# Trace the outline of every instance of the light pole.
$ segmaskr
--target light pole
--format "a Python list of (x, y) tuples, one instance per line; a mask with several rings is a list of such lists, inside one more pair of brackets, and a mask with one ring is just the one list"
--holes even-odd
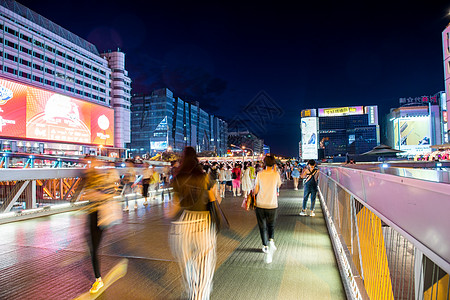
[(234, 147), (242, 151), (243, 155), (242, 153), (243, 157), (243, 164), (245, 160), (244, 155), (244, 150), (241, 148), (233, 144), (230, 144), (230, 146)]
[(242, 149), (247, 149), (251, 151), (252, 153), (252, 162), (254, 162), (254, 150), (250, 148), (246, 148), (245, 146), (242, 146)]

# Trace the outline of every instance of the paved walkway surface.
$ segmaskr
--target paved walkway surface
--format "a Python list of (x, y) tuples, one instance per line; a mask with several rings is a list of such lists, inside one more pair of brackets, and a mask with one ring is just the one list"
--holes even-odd
[[(231, 224), (231, 231), (219, 235), (217, 251), (218, 258), (211, 299), (346, 299), (320, 206), (317, 200), (315, 217), (299, 217), (302, 190), (281, 189), (279, 214), (275, 234), (275, 242), (278, 248), (271, 264), (264, 264), (264, 255), (261, 251), (261, 242), (254, 212), (246, 212), (240, 208), (242, 197), (228, 197), (223, 200), (222, 204)], [(86, 242), (86, 215), (71, 212), (24, 221), (0, 225), (0, 299), (73, 299), (88, 291), (94, 279)], [(109, 287), (98, 299), (179, 299), (182, 291), (178, 266), (171, 253), (168, 242), (169, 220), (165, 217), (170, 205), (167, 197), (163, 202), (159, 199), (144, 208), (140, 199), (138, 209), (125, 213), (123, 223), (110, 229), (105, 233), (101, 246), (101, 274), (105, 274), (124, 258), (128, 259), (128, 273)]]

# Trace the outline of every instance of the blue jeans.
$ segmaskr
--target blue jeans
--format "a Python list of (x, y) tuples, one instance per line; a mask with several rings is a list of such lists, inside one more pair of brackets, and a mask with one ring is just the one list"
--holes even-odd
[(311, 195), (311, 206), (310, 208), (312, 212), (314, 210), (316, 197), (317, 192), (317, 188), (315, 185), (308, 182), (304, 185), (304, 195), (302, 209), (305, 210), (306, 210), (308, 199), (309, 195)]

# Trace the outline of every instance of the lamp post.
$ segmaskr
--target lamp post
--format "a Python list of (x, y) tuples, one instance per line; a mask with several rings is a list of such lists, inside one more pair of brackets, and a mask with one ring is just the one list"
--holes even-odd
[(254, 162), (254, 150), (250, 148), (246, 148), (245, 146), (242, 146), (242, 149), (245, 149), (243, 150), (247, 149), (251, 151), (252, 153), (252, 162)]
[(234, 147), (242, 151), (243, 155), (243, 164), (245, 160), (244, 155), (244, 150), (241, 148), (233, 144), (230, 144), (231, 147)]

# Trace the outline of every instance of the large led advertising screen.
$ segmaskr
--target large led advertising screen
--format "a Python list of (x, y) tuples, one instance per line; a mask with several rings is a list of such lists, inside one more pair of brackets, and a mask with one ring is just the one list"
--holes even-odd
[(355, 106), (351, 107), (347, 107), (329, 108), (319, 108), (319, 114), (318, 112), (319, 117), (329, 117), (338, 116), (355, 115), (359, 115), (364, 114), (364, 111), (363, 106)]
[(318, 123), (318, 117), (310, 117), (308, 118), (301, 118), (302, 146), (302, 159), (318, 159), (317, 135)]
[(42, 140), (111, 146), (114, 144), (114, 110), (105, 107), (52, 92), (7, 80), (0, 78), (0, 136), (4, 137), (23, 138)]
[(405, 155), (406, 154), (413, 155), (419, 154), (430, 151), (431, 139), (431, 125), (429, 117), (401, 117), (393, 120), (394, 124), (394, 140), (395, 148), (401, 150), (406, 151)]

